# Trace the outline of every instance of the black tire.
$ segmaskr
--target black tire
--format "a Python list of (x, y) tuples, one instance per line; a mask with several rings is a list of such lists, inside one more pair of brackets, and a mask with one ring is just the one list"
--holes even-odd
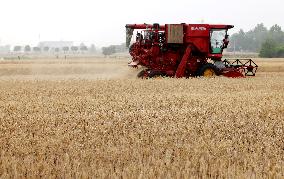
[(150, 70), (143, 70), (141, 71), (137, 74), (138, 79), (139, 78), (148, 78), (149, 74), (148, 76), (148, 71)]
[(162, 73), (162, 72), (154, 70), (151, 70), (148, 75), (149, 78), (162, 77), (166, 76)]
[(211, 63), (206, 63), (206, 64), (200, 67), (197, 71), (196, 76), (206, 76), (205, 72), (208, 70), (210, 70), (213, 74), (213, 72), (215, 73), (211, 76), (217, 76), (219, 75), (219, 71), (215, 65)]

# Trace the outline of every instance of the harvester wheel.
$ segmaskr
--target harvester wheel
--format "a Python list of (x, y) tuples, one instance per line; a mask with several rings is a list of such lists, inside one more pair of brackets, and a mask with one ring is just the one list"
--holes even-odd
[(208, 63), (200, 67), (198, 71), (197, 72), (197, 76), (212, 77), (216, 76), (218, 75), (218, 71), (217, 67), (214, 64)]
[(149, 73), (148, 77), (151, 78), (162, 78), (164, 75), (162, 72), (154, 70), (151, 70)]
[(160, 71), (145, 69), (147, 70), (144, 70), (140, 71), (137, 75), (138, 78), (143, 78), (141, 79), (146, 78), (158, 78), (166, 76), (161, 72)]
[(149, 77), (149, 73), (147, 72), (150, 70), (144, 70), (140, 71), (137, 75), (138, 78), (143, 78), (141, 79), (145, 78), (148, 78)]

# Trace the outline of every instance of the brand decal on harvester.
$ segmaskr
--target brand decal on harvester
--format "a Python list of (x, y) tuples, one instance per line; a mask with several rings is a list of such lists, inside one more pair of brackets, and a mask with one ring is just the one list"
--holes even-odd
[(206, 31), (207, 30), (206, 27), (191, 27), (191, 30), (194, 31), (198, 30), (201, 31)]

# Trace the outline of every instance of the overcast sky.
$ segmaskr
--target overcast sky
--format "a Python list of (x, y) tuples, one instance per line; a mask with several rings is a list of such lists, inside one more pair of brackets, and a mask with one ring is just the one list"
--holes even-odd
[(169, 23), (198, 23), (202, 22), (209, 23), (233, 24), (236, 28), (230, 32), (235, 32), (242, 28), (247, 31), (252, 28), (257, 24), (263, 22), (265, 26), (269, 27), (276, 23), (284, 28), (284, 0), (184, 0), (143, 0), (139, 1), (131, 0), (53, 0), (0, 0), (0, 45), (11, 44), (13, 45), (18, 44), (22, 45), (27, 44), (36, 45), (40, 39), (41, 41), (50, 40), (69, 40), (78, 42), (82, 41), (88, 44), (93, 43), (99, 46), (103, 46), (113, 44), (119, 44), (125, 41), (125, 24), (130, 23), (149, 23), (158, 22), (162, 24)]

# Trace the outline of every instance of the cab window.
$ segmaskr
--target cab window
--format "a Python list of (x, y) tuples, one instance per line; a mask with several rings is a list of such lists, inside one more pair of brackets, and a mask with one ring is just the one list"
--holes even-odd
[(223, 29), (214, 29), (210, 31), (210, 41), (211, 49), (211, 53), (216, 54), (218, 54), (222, 53), (223, 41), (224, 40), (227, 33), (227, 30)]

